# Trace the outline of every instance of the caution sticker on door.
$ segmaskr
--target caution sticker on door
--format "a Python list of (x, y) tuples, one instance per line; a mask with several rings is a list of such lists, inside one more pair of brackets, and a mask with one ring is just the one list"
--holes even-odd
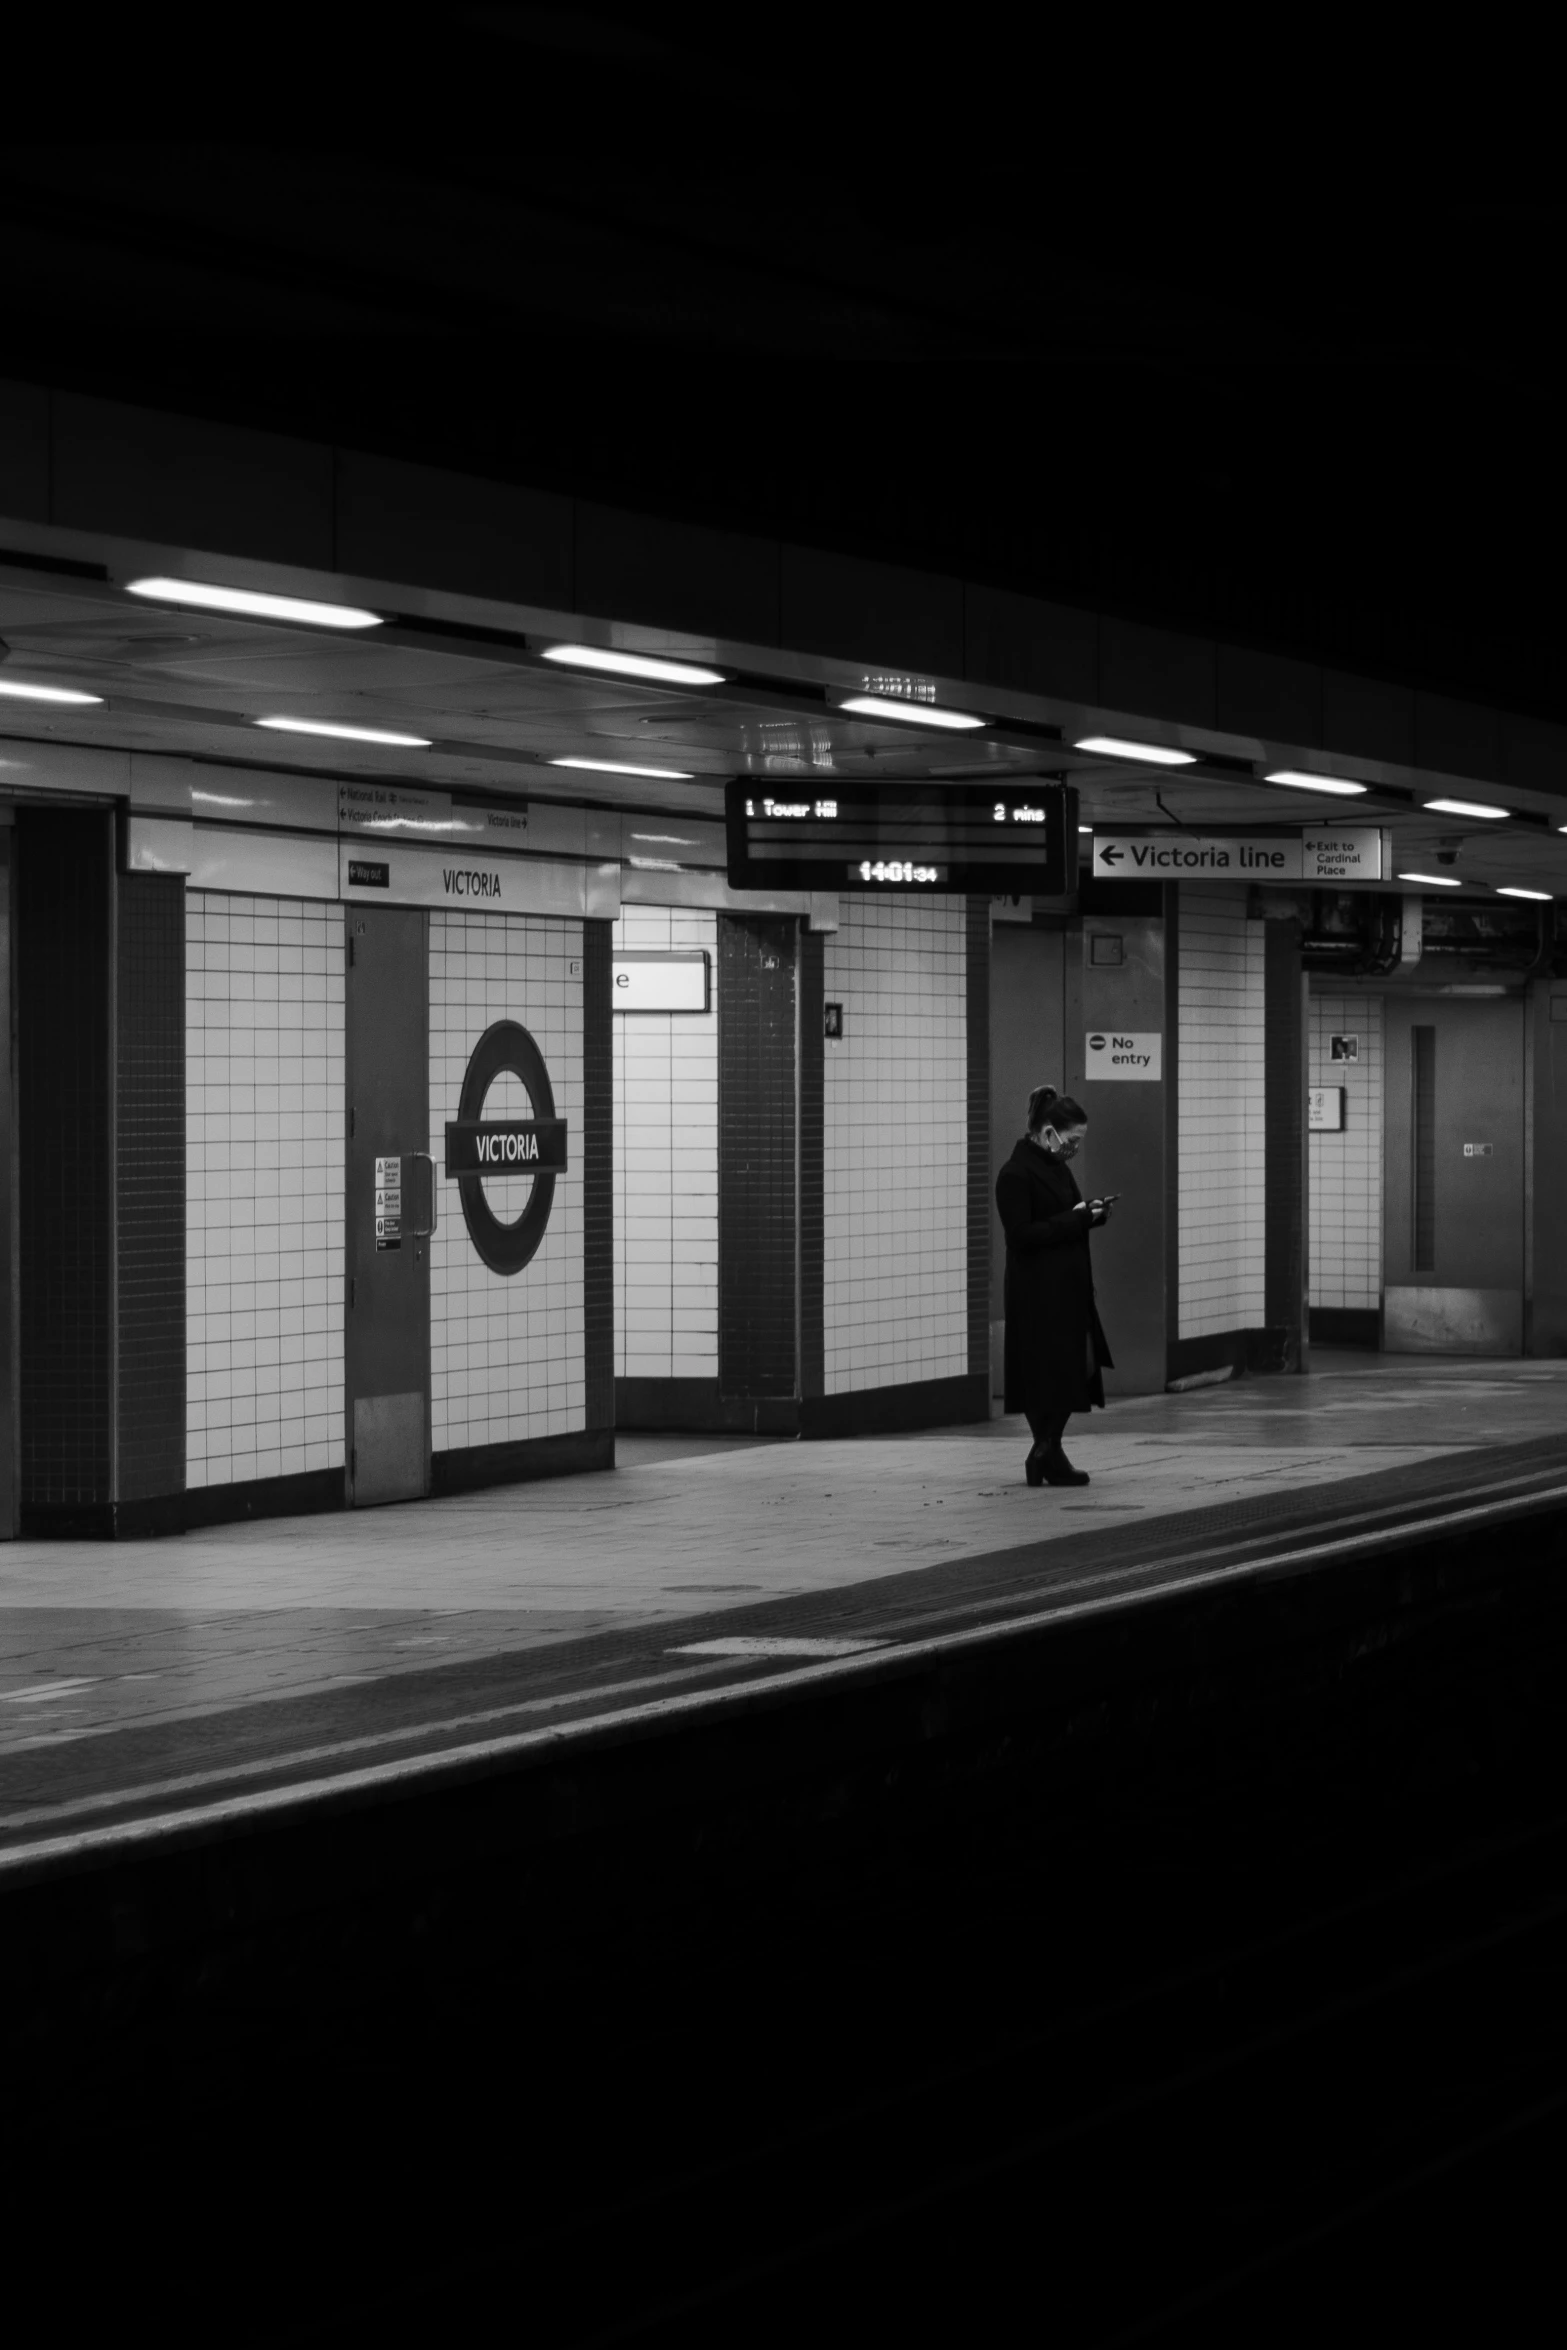
[(378, 1251), (400, 1249), (402, 1234), (401, 1156), (376, 1157), (374, 1180), (375, 1190), (374, 1207), (376, 1246)]

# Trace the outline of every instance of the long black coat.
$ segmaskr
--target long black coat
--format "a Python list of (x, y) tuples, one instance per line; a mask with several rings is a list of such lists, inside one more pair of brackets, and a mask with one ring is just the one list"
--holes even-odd
[(1089, 1249), (1089, 1216), (1076, 1206), (1082, 1195), (1067, 1165), (1028, 1140), (1020, 1140), (997, 1178), (996, 1199), (1007, 1242), (1005, 1281), (1005, 1411), (1080, 1411), (1105, 1402), (1099, 1367), (1113, 1365), (1095, 1307)]

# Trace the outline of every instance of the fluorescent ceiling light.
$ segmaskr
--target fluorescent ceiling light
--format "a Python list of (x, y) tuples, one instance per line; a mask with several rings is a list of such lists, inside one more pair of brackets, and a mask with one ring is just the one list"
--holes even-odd
[(0, 696), (59, 705), (94, 705), (102, 703), (103, 697), (84, 691), (17, 682), (0, 679)]
[(559, 757), (550, 759), (548, 763), (556, 767), (659, 780), (694, 780), (693, 776), (687, 772), (655, 767), (581, 757)]
[(1497, 806), (1439, 797), (1423, 804), (1427, 809), (1435, 812), (1486, 819), (1501, 819), (1507, 817), (1511, 811)]
[(542, 657), (554, 663), (654, 682), (694, 686), (709, 686), (725, 682), (721, 672), (684, 662), (580, 644), (562, 644), (545, 648)]
[(983, 717), (931, 704), (876, 694), (855, 694), (833, 705), (846, 713), (945, 730), (961, 731), (981, 728), (989, 722)]
[(390, 747), (411, 748), (432, 748), (430, 740), (405, 733), (326, 722), (308, 721), (285, 717), (266, 717), (251, 722), (260, 728), (288, 733)]
[(1429, 887), (1462, 887), (1461, 881), (1453, 876), (1437, 876), (1411, 872), (1398, 874), (1400, 880)]
[(149, 576), (127, 583), (127, 592), (147, 599), (241, 616), (344, 630), (357, 630), (383, 625), (383, 615), (358, 607), (198, 581)]
[(1517, 887), (1498, 887), (1497, 893), (1508, 897), (1543, 902), (1552, 902), (1553, 893)]
[(1360, 782), (1320, 776), (1303, 771), (1281, 770), (1268, 773), (1264, 779), (1268, 783), (1333, 795), (1352, 796), (1364, 794), (1368, 787)]
[(1179, 766), (1196, 763), (1196, 756), (1188, 752), (1159, 745), (1151, 745), (1108, 736), (1094, 735), (1077, 741), (1074, 747), (1079, 750), (1158, 765)]

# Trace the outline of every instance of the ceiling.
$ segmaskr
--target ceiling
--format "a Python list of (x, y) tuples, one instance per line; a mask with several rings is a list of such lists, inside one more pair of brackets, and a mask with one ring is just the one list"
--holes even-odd
[[(826, 697), (854, 679), (842, 665), (781, 655), (791, 674), (768, 680), (725, 663), (726, 683), (709, 691), (641, 685), (564, 670), (541, 658), (539, 616), (519, 615), (515, 634), (476, 628), (467, 642), (429, 641), (429, 627), (412, 617), (355, 637), (150, 605), (107, 583), (35, 577), (0, 566), (0, 678), (98, 693), (102, 705), (64, 709), (0, 696), (0, 736), (165, 753), (323, 776), (391, 776), (481, 797), (517, 797), (721, 819), (723, 785), (731, 776), (971, 779), (977, 792), (995, 775), (1052, 774), (1078, 788), (1085, 825), (1228, 828), (1358, 820), (1392, 827), (1398, 868), (1445, 872), (1479, 887), (1523, 886), (1567, 894), (1567, 803), (1514, 790), (1507, 823), (1432, 815), (1418, 804), (1438, 783), (1371, 769), (1376, 788), (1357, 802), (1272, 787), (1257, 779), (1258, 745), (1207, 737), (1208, 758), (1189, 771), (1154, 770), (1074, 751), (1074, 737), (1094, 730), (1094, 714), (1009, 696), (1010, 711), (974, 735), (846, 716)], [(426, 735), (430, 749), (399, 749), (279, 734), (255, 724), (270, 715)], [(630, 779), (551, 766), (558, 757), (593, 758), (679, 770), (690, 780)], [(961, 689), (934, 678), (924, 683), (945, 701), (961, 703)]]
[(1139, 24), (983, 9), (920, 21), (825, 7), (453, 7), (424, 17), (413, 40), (366, 11), (277, 4), (266, 16), (32, 16), (8, 32), (7, 76), (17, 90), (69, 90), (69, 109), (42, 109), (0, 155), (6, 298), (1, 372), (936, 569), (1557, 716), (1567, 715), (1560, 564), (1567, 486), (1558, 416), (1567, 213), (1558, 184), (1548, 35), (1514, 31), (1492, 69), (1481, 32), (1408, 46), (1341, 48), (1328, 25)]

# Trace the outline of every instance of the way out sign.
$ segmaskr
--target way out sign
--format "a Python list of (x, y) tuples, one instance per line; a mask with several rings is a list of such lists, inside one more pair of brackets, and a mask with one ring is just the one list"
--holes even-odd
[(1131, 1033), (1096, 1030), (1087, 1032), (1085, 1039), (1085, 1073), (1087, 1080), (1124, 1082), (1159, 1081), (1162, 1075), (1162, 1032)]

